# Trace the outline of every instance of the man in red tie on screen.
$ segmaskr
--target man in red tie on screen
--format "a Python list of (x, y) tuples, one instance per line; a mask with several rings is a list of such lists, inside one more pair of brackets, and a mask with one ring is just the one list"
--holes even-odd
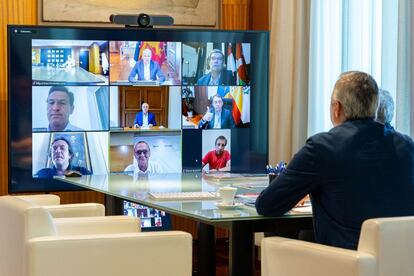
[(208, 163), (209, 165), (209, 170), (212, 171), (230, 171), (230, 161), (231, 157), (230, 154), (225, 148), (227, 144), (227, 139), (223, 136), (218, 136), (215, 141), (215, 149), (210, 151), (203, 157), (202, 161), (202, 165), (203, 169)]

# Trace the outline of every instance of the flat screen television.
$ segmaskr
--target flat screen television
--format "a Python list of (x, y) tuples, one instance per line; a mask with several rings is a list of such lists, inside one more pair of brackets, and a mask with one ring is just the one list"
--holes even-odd
[(70, 170), (85, 174), (127, 173), (132, 174), (227, 171), (241, 173), (264, 173), (268, 158), (268, 101), (269, 37), (267, 32), (249, 31), (227, 31), (199, 29), (86, 28), (81, 27), (22, 26), (8, 26), (9, 172), (9, 193), (76, 190), (80, 188), (53, 179), (53, 176), (66, 173)]

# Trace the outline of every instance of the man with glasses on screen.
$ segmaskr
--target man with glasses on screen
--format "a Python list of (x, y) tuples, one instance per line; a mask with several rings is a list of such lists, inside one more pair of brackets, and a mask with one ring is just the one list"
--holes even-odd
[(150, 161), (151, 153), (150, 147), (147, 142), (143, 141), (138, 141), (134, 146), (134, 157), (136, 161), (136, 165), (134, 164), (129, 165), (124, 171), (127, 172), (134, 172), (134, 174), (149, 173), (162, 173), (162, 172), (159, 166), (155, 163)]
[(235, 79), (231, 71), (225, 69), (224, 60), (224, 55), (221, 51), (217, 49), (213, 49), (210, 54), (207, 60), (207, 64), (208, 64), (207, 68), (211, 71), (197, 80), (197, 85), (210, 85), (214, 86), (223, 85), (235, 85), (236, 83)]
[(202, 160), (202, 166), (204, 171), (204, 168), (208, 163), (209, 167), (209, 171), (230, 171), (230, 166), (231, 158), (230, 154), (225, 148), (227, 144), (227, 140), (226, 137), (222, 136), (218, 136), (215, 141), (215, 149), (210, 151), (204, 156)]
[(49, 91), (47, 101), (46, 99), (47, 107), (47, 115), (49, 123), (47, 130), (50, 131), (81, 131), (82, 129), (71, 124), (70, 125), (69, 118), (74, 110), (74, 97), (73, 93), (69, 91), (67, 87), (63, 86), (52, 86)]
[(52, 141), (48, 154), (51, 159), (53, 165), (52, 168), (44, 168), (40, 170), (35, 175), (40, 178), (46, 177), (61, 176), (66, 174), (71, 171), (75, 171), (82, 175), (88, 175), (92, 173), (85, 168), (80, 166), (76, 166), (72, 164), (72, 160), (74, 156), (74, 154), (71, 143), (67, 139), (63, 137), (57, 137)]

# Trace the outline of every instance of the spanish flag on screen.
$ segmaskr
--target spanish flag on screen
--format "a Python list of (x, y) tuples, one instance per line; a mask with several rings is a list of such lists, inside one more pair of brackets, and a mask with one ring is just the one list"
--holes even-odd
[[(250, 86), (232, 86), (230, 87), (225, 87), (224, 98), (228, 98), (232, 99), (232, 112), (233, 118), (236, 124), (236, 125), (245, 124), (250, 122)], [(222, 94), (219, 91), (218, 94)]]
[(150, 49), (152, 53), (151, 60), (155, 61), (156, 62), (161, 66), (166, 59), (166, 54), (164, 50), (166, 43), (164, 42), (143, 41), (142, 41), (141, 42), (137, 42), (137, 47), (139, 47), (139, 51), (138, 60), (141, 59), (143, 50), (146, 49)]

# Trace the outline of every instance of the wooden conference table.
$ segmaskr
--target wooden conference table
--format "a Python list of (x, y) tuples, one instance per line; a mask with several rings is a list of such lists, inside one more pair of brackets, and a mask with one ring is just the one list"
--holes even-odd
[(215, 227), (221, 227), (229, 230), (229, 275), (254, 275), (254, 233), (258, 232), (279, 230), (283, 231), (312, 228), (312, 218), (310, 213), (300, 213), (290, 212), (280, 217), (265, 217), (258, 215), (254, 207), (241, 205), (236, 208), (220, 209), (216, 205), (220, 200), (201, 200), (197, 199), (185, 200), (155, 200), (149, 193), (172, 192), (198, 192), (202, 191), (215, 192), (222, 186), (231, 186), (238, 187), (237, 194), (258, 193), (268, 184), (268, 178), (264, 175), (235, 176), (219, 179), (204, 176), (198, 173), (191, 173), (187, 174), (170, 174), (136, 175), (120, 174), (94, 175), (78, 177), (55, 177), (57, 179), (108, 195), (118, 199), (123, 199), (167, 212), (182, 217), (188, 218), (198, 222), (198, 236), (199, 240), (198, 259), (198, 275), (215, 275)]

